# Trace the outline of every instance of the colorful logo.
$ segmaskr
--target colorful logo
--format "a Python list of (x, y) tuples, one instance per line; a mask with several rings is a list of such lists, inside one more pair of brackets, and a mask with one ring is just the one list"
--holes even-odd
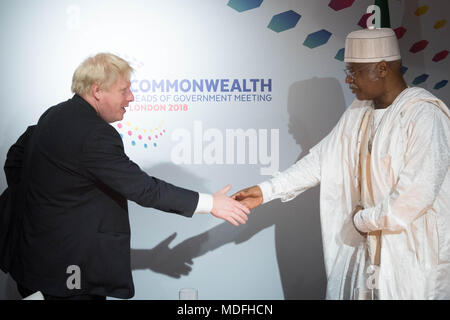
[(116, 124), (116, 128), (124, 141), (125, 145), (125, 141), (134, 147), (137, 146), (141, 146), (145, 149), (158, 147), (158, 145), (162, 140), (163, 137), (166, 133), (166, 131), (163, 127), (163, 122), (156, 127), (150, 128), (143, 128), (136, 125), (132, 125), (131, 121), (122, 121)]

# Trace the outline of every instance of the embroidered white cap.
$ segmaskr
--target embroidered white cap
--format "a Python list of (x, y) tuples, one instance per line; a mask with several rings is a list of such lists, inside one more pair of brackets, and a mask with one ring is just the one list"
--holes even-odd
[(393, 61), (401, 59), (401, 57), (398, 42), (395, 34), (393, 30), (389, 28), (375, 28), (371, 28), (362, 30), (354, 31), (348, 34), (345, 43), (345, 53), (344, 62), (362, 63), (368, 63), (384, 61)]

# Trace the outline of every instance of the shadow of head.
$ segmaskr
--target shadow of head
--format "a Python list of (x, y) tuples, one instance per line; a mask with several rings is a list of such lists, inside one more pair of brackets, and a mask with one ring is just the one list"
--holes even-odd
[(346, 108), (345, 101), (342, 88), (338, 80), (334, 78), (314, 78), (295, 82), (290, 86), (288, 96), (289, 132), (295, 140), (302, 148), (302, 155), (306, 152), (328, 134), (336, 124)]
[[(175, 235), (168, 238), (152, 249), (144, 251), (132, 250), (133, 269), (148, 269), (177, 278), (190, 273), (193, 259), (230, 243), (241, 244), (251, 239), (254, 235), (271, 226), (275, 226), (275, 245), (285, 299), (323, 299), (326, 286), (326, 279), (323, 261), (319, 214), (319, 189), (315, 187), (291, 202), (282, 204), (278, 201), (270, 202), (254, 210), (246, 224), (236, 228), (225, 222), (190, 238), (171, 248), (169, 246)], [(306, 151), (319, 142), (325, 135), (329, 133), (345, 110), (345, 102), (342, 90), (338, 80), (331, 78), (316, 78), (297, 82), (290, 86), (288, 99), (289, 131), (297, 143)], [(180, 177), (176, 171), (181, 169), (174, 166), (163, 165), (152, 168), (147, 172), (163, 170), (165, 178)], [(181, 171), (182, 179), (189, 178), (188, 173)], [(195, 181), (196, 184), (203, 181)]]

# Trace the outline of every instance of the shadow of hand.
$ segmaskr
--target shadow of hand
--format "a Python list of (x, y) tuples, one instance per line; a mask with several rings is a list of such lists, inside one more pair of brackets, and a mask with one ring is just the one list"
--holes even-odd
[(131, 252), (131, 264), (132, 270), (142, 270), (149, 269), (155, 272), (163, 274), (175, 278), (188, 275), (192, 270), (193, 263), (192, 259), (200, 255), (200, 242), (203, 242), (207, 238), (207, 234), (204, 233), (186, 240), (179, 244), (173, 248), (169, 248), (169, 244), (175, 239), (177, 233), (174, 233), (164, 240), (152, 249), (133, 249)]
[(192, 260), (175, 254), (173, 250), (168, 246), (174, 240), (177, 234), (174, 233), (152, 249), (133, 249), (131, 253), (131, 266), (133, 270), (142, 270), (149, 269), (155, 272), (167, 275), (174, 278), (179, 278), (183, 275), (188, 275), (191, 270)]

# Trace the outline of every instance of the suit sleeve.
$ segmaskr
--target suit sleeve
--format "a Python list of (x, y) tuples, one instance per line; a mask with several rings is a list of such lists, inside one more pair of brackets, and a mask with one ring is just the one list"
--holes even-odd
[(355, 225), (361, 232), (367, 232), (381, 230), (399, 231), (404, 229), (412, 222), (430, 209), (441, 189), (442, 184), (447, 175), (450, 160), (449, 155), (450, 148), (445, 133), (448, 128), (448, 119), (444, 118), (443, 113), (434, 106), (430, 105), (424, 105), (422, 111), (413, 123), (412, 129), (407, 142), (407, 148), (404, 158), (405, 163), (403, 170), (399, 173), (398, 181), (390, 193), (384, 200), (373, 207), (359, 211), (354, 218)]
[(197, 205), (199, 196), (197, 192), (175, 186), (169, 183), (148, 175), (139, 168), (139, 166), (129, 159), (125, 153), (122, 141), (120, 136), (114, 128), (106, 124), (103, 126), (98, 126), (91, 134), (85, 143), (81, 157), (81, 164), (91, 179), (103, 183), (123, 196), (127, 199), (135, 202), (144, 207), (152, 207), (162, 211), (176, 213), (188, 217), (192, 216)]

